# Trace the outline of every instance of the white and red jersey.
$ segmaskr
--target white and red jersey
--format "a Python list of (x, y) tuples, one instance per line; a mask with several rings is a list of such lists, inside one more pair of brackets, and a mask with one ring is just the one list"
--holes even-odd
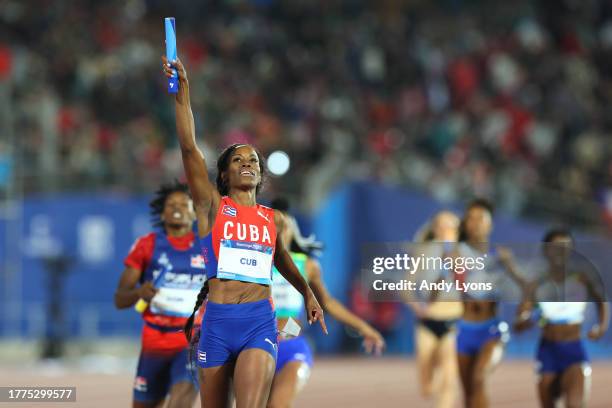
[(229, 197), (223, 196), (220, 202), (215, 221), (210, 234), (202, 239), (202, 249), (206, 265), (206, 270), (208, 279), (215, 277), (222, 279), (228, 279), (270, 285), (272, 280), (272, 269), (276, 240), (276, 229), (274, 221), (274, 210), (258, 204), (252, 207), (239, 205)]

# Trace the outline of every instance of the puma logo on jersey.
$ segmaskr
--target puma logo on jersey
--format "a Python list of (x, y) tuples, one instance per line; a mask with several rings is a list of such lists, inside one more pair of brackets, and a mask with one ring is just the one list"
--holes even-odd
[(275, 351), (277, 347), (277, 344), (273, 342), (268, 338), (264, 338), (266, 339), (263, 341), (270, 343), (272, 346)]
[(270, 221), (268, 217), (269, 216), (267, 216), (259, 210), (258, 209), (257, 214), (263, 218), (269, 223)]

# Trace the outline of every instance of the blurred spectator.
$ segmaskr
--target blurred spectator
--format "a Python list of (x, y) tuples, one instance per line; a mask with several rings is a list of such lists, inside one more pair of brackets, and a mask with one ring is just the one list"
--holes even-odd
[[(271, 181), (271, 189), (308, 197), (304, 202), (315, 206), (322, 192), (344, 178), (367, 178), (420, 188), (443, 201), (460, 200), (476, 194), (489, 196), (508, 211), (539, 215), (553, 212), (571, 222), (596, 226), (602, 220), (580, 203), (602, 202), (604, 219), (610, 220), (609, 187), (612, 152), (607, 143), (612, 125), (606, 110), (612, 98), (612, 9), (607, 1), (427, 1), (410, 2), (238, 0), (164, 2), (139, 0), (95, 2), (5, 0), (0, 5), (0, 22), (6, 43), (0, 43), (0, 84), (10, 75), (15, 144), (27, 191), (49, 190), (49, 173), (61, 181), (51, 187), (64, 190), (105, 188), (148, 191), (162, 179), (180, 174), (171, 99), (165, 92), (159, 57), (163, 50), (162, 16), (176, 14), (180, 54), (189, 69), (198, 137), (213, 152), (233, 142), (255, 143), (265, 154), (281, 147), (293, 157), (289, 176)], [(58, 107), (54, 122), (58, 135), (54, 144), (45, 143), (39, 99), (42, 94), (49, 95)], [(52, 169), (45, 160), (36, 160), (42, 149), (54, 149), (59, 158)], [(214, 168), (214, 153), (207, 156)]]

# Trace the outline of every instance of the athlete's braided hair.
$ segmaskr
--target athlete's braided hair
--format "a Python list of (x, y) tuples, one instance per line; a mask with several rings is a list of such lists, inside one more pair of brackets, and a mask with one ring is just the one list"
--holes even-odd
[(196, 383), (198, 382), (196, 366), (197, 366), (197, 360), (196, 356), (201, 332), (201, 327), (193, 328), (196, 313), (198, 312), (209, 292), (209, 284), (207, 279), (199, 292), (197, 298), (192, 314), (188, 319), (184, 327), (184, 333), (188, 341), (188, 367), (192, 380)]
[(152, 227), (163, 227), (164, 224), (161, 218), (167, 198), (173, 193), (180, 192), (184, 193), (190, 196), (190, 192), (187, 184), (182, 183), (175, 179), (171, 182), (162, 184), (155, 193), (154, 197), (149, 203)]
[[(217, 161), (217, 170), (216, 183), (217, 189), (221, 196), (226, 196), (229, 192), (229, 186), (226, 179), (222, 175), (228, 168), (230, 163), (230, 159), (233, 152), (240, 147), (249, 146), (245, 144), (233, 144), (229, 146), (222, 152)], [(260, 173), (260, 181), (256, 188), (256, 192), (259, 193), (265, 177), (266, 173), (265, 159), (259, 151), (253, 147), (258, 157)]]
[(208, 295), (209, 289), (209, 284), (207, 280), (199, 291), (195, 305), (192, 313), (185, 324), (184, 329), (184, 333), (187, 339), (191, 342), (192, 338), (192, 331), (195, 318), (195, 315), (198, 311), (202, 305), (204, 301)]

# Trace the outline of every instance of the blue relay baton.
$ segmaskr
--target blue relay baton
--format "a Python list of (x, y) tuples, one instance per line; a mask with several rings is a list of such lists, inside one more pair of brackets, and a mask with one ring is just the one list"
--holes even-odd
[[(170, 64), (177, 59), (176, 35), (175, 22), (175, 17), (167, 17), (164, 19), (165, 27), (165, 34), (166, 56)], [(177, 71), (173, 67), (172, 71), (173, 71), (172, 77), (168, 78), (168, 93), (175, 94), (179, 91), (179, 84)]]

